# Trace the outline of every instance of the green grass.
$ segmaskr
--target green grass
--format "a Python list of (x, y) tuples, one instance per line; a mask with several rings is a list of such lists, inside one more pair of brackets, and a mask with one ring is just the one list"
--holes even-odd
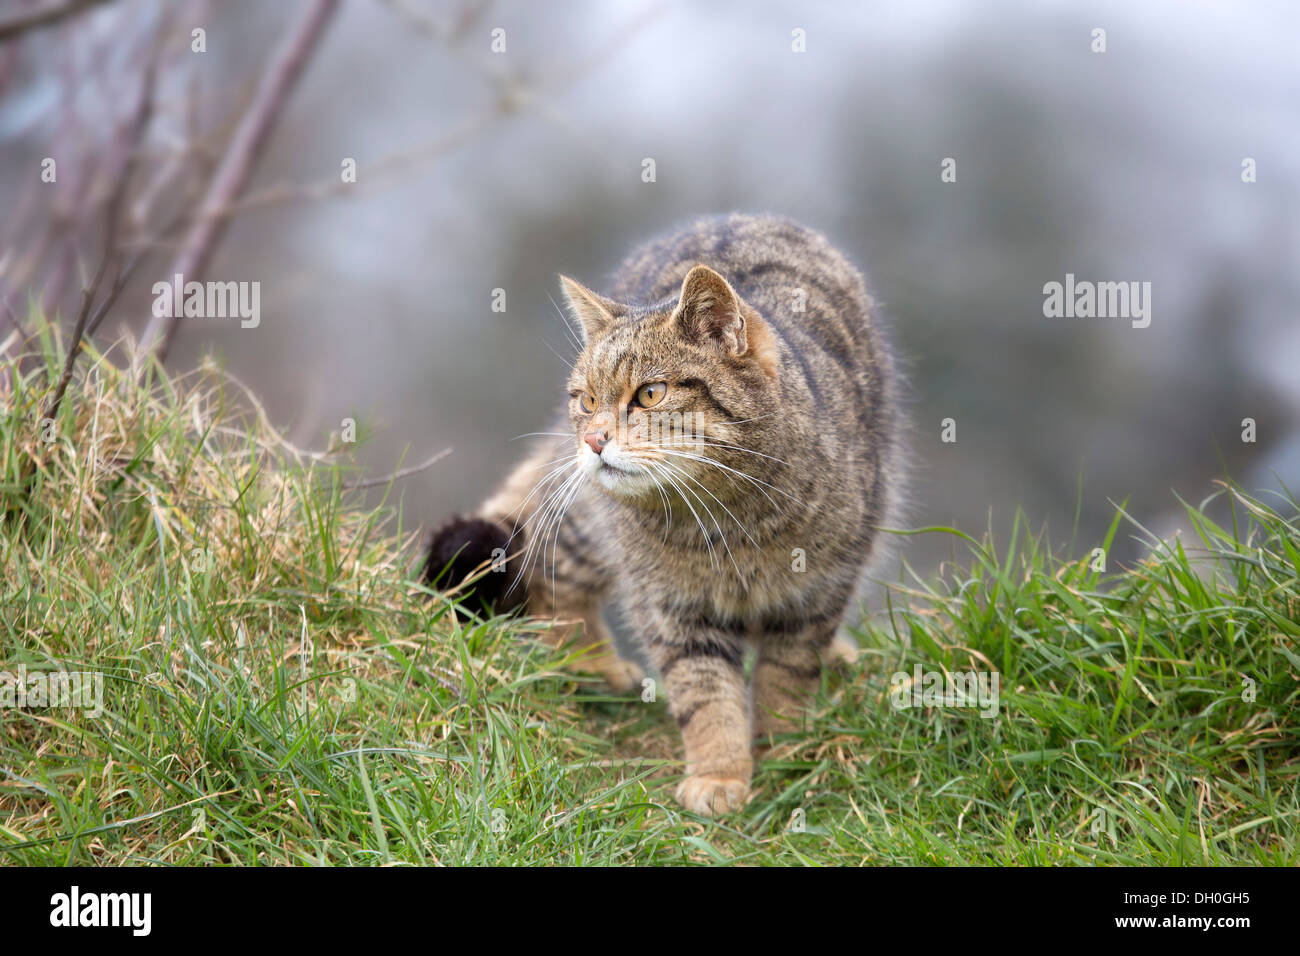
[[(92, 670), (104, 673), (104, 714), (55, 707), (0, 711), (0, 861), (9, 864), (1297, 864), (1300, 743), (1296, 718), (1300, 597), (1300, 538), (1293, 500), (1267, 504), (1229, 487), (1217, 496), (1225, 527), (1189, 506), (1199, 539), (1159, 549), (1138, 567), (1093, 572), (1088, 548), (1071, 561), (1019, 526), (1009, 542), (978, 541), (945, 529), (964, 556), (935, 580), (893, 589), (890, 608), (860, 634), (859, 663), (830, 675), (806, 734), (781, 740), (758, 764), (753, 801), (739, 814), (716, 824), (684, 813), (671, 800), (680, 771), (678, 733), (663, 704), (613, 698), (564, 669), (565, 659), (536, 640), (540, 625), (500, 619), (461, 626), (448, 599), (427, 594), (411, 578), (417, 547), (396, 506), (366, 507), (346, 456), (309, 457), (288, 448), (245, 392), (212, 368), (140, 386), (92, 352), (62, 406), (54, 443), (42, 443), (36, 417), (60, 353), (51, 336), (0, 402), (0, 670)], [(922, 668), (997, 671), (1002, 692), (996, 721), (967, 708), (892, 708), (890, 675)], [(1110, 535), (1142, 531), (1119, 514)]]

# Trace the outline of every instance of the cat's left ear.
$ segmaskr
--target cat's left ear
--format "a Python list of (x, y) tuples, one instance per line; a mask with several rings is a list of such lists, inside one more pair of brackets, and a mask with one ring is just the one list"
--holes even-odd
[(683, 282), (679, 302), (670, 319), (690, 342), (711, 342), (729, 356), (740, 357), (757, 364), (771, 378), (776, 379), (778, 372), (778, 354), (771, 332), (756, 310), (743, 301), (722, 275), (702, 264), (691, 268)]
[(571, 278), (561, 275), (560, 282), (571, 312), (579, 321), (585, 342), (599, 335), (613, 323), (623, 310), (620, 305), (599, 295)]
[(749, 346), (745, 313), (741, 300), (723, 276), (705, 265), (697, 265), (689, 271), (682, 285), (679, 303), (672, 318), (689, 342), (713, 341), (729, 354), (737, 356), (745, 354)]

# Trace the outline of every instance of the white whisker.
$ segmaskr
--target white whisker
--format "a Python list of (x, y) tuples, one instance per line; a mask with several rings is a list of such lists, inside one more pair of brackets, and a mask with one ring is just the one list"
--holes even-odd
[[(716, 518), (696, 493), (696, 500), (705, 511), (713, 522), (730, 560), (739, 578), (743, 580), (743, 575), (730, 548), (727, 540)], [(751, 541), (754, 541), (745, 529), (716, 497), (697, 481), (680, 469), (661, 461), (662, 466), (668, 469), (685, 481), (693, 482), (698, 485), (709, 495), (715, 499), (732, 518)], [(756, 547), (758, 542), (754, 542)]]
[(508, 441), (515, 441), (523, 438), (543, 436), (557, 436), (563, 438), (569, 438), (573, 437), (572, 433), (543, 431), (539, 431), (522, 434), (514, 437)]
[[(569, 321), (569, 317), (565, 310), (556, 302), (552, 296), (548, 293), (548, 298), (559, 315), (561, 319), (569, 339), (574, 346), (578, 354), (582, 352), (584, 347)], [(568, 361), (572, 364), (572, 360)]]
[[(552, 477), (568, 468), (573, 471), (558, 486), (548, 491), (534, 513), (520, 522), (516, 519), (516, 531), (511, 537), (511, 542), (518, 533), (528, 530), (527, 540), (520, 568), (510, 586), (510, 590), (515, 589), (527, 570), (531, 584), (531, 566), (532, 556), (537, 546), (538, 536), (534, 533), (539, 526), (544, 526), (550, 512), (574, 482), (582, 478), (582, 473), (577, 469), (578, 463), (576, 459), (568, 465), (559, 467), (538, 482), (518, 510), (522, 512), (528, 501), (541, 490)], [(527, 527), (531, 523), (533, 528)]]
[(686, 491), (667, 471), (666, 462), (657, 462), (653, 464), (663, 467), (662, 475), (677, 492), (682, 501), (686, 504), (699, 526), (709, 552), (711, 566), (720, 567), (709, 534), (702, 520), (691, 503)]
[(723, 442), (715, 438), (709, 441), (693, 439), (689, 439), (681, 443), (664, 443), (663, 447), (714, 447), (741, 451), (785, 465), (789, 466), (789, 462), (742, 446)]
[[(715, 460), (702, 456), (661, 448), (659, 449), (663, 454), (685, 458), (713, 466), (751, 482), (768, 488), (786, 497), (805, 508), (809, 507), (798, 498), (777, 487)], [(760, 492), (776, 508), (775, 501), (760, 488)]]
[(756, 548), (760, 547), (758, 543), (744, 526), (719, 498), (715, 495), (701, 482), (678, 467), (669, 465), (665, 461), (664, 465), (686, 480), (693, 483), (716, 501)]

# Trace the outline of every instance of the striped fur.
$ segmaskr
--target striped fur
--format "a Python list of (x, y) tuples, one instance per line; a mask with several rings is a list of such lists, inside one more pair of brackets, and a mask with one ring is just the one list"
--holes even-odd
[[(526, 588), (530, 614), (560, 620), (557, 641), (574, 635), (589, 652), (587, 665), (622, 690), (634, 686), (641, 673), (614, 654), (598, 608), (616, 593), (665, 689), (685, 743), (686, 773), (677, 795), (686, 808), (702, 813), (723, 813), (745, 802), (752, 770), (751, 738), (796, 728), (884, 524), (888, 522), (900, 479), (894, 365), (861, 274), (820, 235), (781, 218), (733, 215), (701, 220), (641, 248), (624, 263), (604, 296), (564, 278), (563, 287), (586, 340), (570, 377), (565, 435), (521, 464), (477, 514), (513, 534), (511, 570)], [(666, 382), (664, 398), (652, 408), (637, 406), (641, 386)], [(747, 647), (758, 651), (749, 689), (741, 663)], [(690, 427), (655, 436), (650, 425), (676, 423), (675, 414)]]

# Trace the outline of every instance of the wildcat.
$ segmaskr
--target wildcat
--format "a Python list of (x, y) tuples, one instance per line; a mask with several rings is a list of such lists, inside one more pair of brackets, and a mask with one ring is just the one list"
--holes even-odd
[[(425, 576), (450, 584), (496, 560), (476, 581), (474, 596), (503, 610), (525, 603), (529, 615), (561, 621), (555, 640), (576, 638), (584, 664), (621, 691), (637, 685), (642, 672), (616, 654), (600, 612), (603, 599), (616, 595), (661, 683), (685, 743), (686, 773), (675, 795), (686, 808), (705, 815), (728, 812), (746, 801), (752, 774), (751, 738), (794, 729), (836, 646), (836, 634), (897, 498), (901, 459), (894, 364), (861, 274), (822, 235), (783, 218), (736, 214), (702, 219), (640, 248), (622, 264), (605, 295), (561, 276), (563, 290), (581, 333), (583, 346), (567, 382), (568, 404), (560, 439), (521, 463), (475, 516), (454, 519), (433, 534)], [(748, 689), (742, 663), (747, 647), (756, 652)]]

